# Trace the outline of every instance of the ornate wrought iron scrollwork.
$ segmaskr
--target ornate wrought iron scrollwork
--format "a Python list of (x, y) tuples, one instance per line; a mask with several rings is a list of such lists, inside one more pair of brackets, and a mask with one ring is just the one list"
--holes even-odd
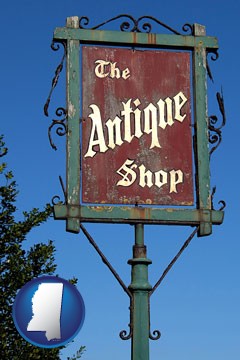
[(52, 139), (52, 137), (51, 133), (53, 128), (57, 126), (56, 131), (57, 135), (62, 136), (63, 136), (66, 134), (67, 130), (67, 114), (65, 109), (61, 107), (58, 107), (56, 111), (56, 115), (59, 117), (64, 117), (61, 119), (54, 119), (53, 118), (52, 123), (49, 127), (48, 132), (49, 141), (51, 146), (54, 150), (57, 150), (57, 148)]
[[(216, 193), (216, 186), (214, 186), (211, 194), (211, 206), (213, 210), (216, 210), (214, 207), (213, 201), (215, 193)], [(221, 203), (221, 207), (218, 210), (220, 211), (224, 210), (226, 206), (226, 202), (223, 200), (221, 200), (217, 203), (220, 205)]]
[(218, 49), (211, 49), (209, 50), (208, 50), (207, 54), (206, 63), (207, 73), (209, 77), (212, 82), (214, 81), (213, 78), (213, 77), (209, 64), (208, 59), (208, 55), (212, 53), (211, 58), (212, 61), (216, 61), (219, 57)]
[(214, 61), (216, 61), (219, 57), (218, 49), (210, 49), (209, 51), (208, 49), (207, 56), (208, 54), (212, 54), (211, 56), (211, 60)]
[(152, 334), (150, 332), (149, 334), (149, 338), (152, 340), (158, 340), (161, 336), (161, 332), (158, 330), (154, 330)]
[[(58, 150), (52, 139), (52, 134), (51, 136), (52, 128), (56, 126), (57, 126), (56, 131), (57, 135), (61, 136), (65, 135), (67, 131), (66, 118), (66, 110), (62, 107), (58, 107), (55, 113), (57, 117), (64, 117), (61, 119), (54, 119), (53, 118), (52, 123), (49, 127), (48, 132), (49, 141), (51, 146), (54, 150)], [(49, 114), (48, 111), (53, 91), (57, 85), (59, 78), (61, 71), (62, 73), (63, 66), (66, 56), (66, 46), (65, 42), (60, 43), (64, 46), (64, 52), (61, 61), (57, 67), (55, 71), (55, 74), (53, 80), (52, 78), (52, 83), (50, 91), (48, 97), (44, 106), (44, 113), (48, 118)], [(59, 43), (54, 43), (56, 42), (52, 41), (51, 47), (53, 51), (57, 51), (61, 48), (60, 47)]]
[[(177, 35), (182, 35), (178, 31), (167, 25), (161, 21), (151, 16), (142, 16), (137, 19), (134, 18), (130, 15), (125, 14), (121, 14), (110, 19), (97, 25), (92, 27), (88, 27), (89, 23), (89, 18), (85, 16), (81, 17), (79, 21), (79, 25), (80, 29), (86, 29), (88, 28), (94, 30), (98, 29), (114, 21), (121, 19), (126, 19), (120, 25), (120, 30), (124, 32), (126, 31), (130, 32), (147, 33), (151, 33), (152, 29), (152, 24), (149, 22), (152, 22), (163, 27), (164, 28)], [(183, 31), (193, 33), (193, 27), (189, 24), (185, 24), (182, 28)]]
[(129, 328), (129, 334), (126, 330), (122, 330), (119, 334), (119, 337), (123, 340), (128, 340), (132, 338), (133, 332), (132, 325), (132, 321), (133, 313), (132, 315), (133, 309), (133, 299), (131, 294), (129, 294), (130, 296), (130, 304), (129, 308), (130, 314), (130, 323), (128, 324)]
[[(60, 47), (59, 43), (56, 43), (53, 38), (51, 45), (51, 49), (54, 51), (58, 51), (60, 48)], [(64, 45), (65, 48), (65, 43), (62, 43), (60, 44)]]
[[(65, 187), (61, 176), (59, 176), (59, 179), (61, 187), (63, 192), (64, 198), (64, 202), (66, 205), (67, 201), (67, 196)], [(52, 198), (52, 204), (53, 206), (58, 204), (60, 203), (64, 203), (61, 200), (60, 196), (56, 195)]]
[(51, 201), (51, 202), (53, 206), (58, 204), (61, 203), (62, 203), (61, 200), (60, 196), (57, 195), (53, 196), (52, 200)]
[(130, 329), (128, 334), (126, 330), (122, 330), (119, 334), (119, 337), (123, 340), (128, 340), (132, 338), (132, 327), (130, 324), (129, 327)]
[(187, 34), (184, 35), (193, 35), (194, 31), (193, 25), (192, 25), (188, 23), (187, 23), (183, 25), (182, 29), (185, 33), (189, 33)]
[[(44, 106), (44, 112), (45, 116), (49, 117), (48, 110), (51, 98), (53, 91), (57, 84), (59, 79), (60, 74), (63, 68), (64, 61), (66, 57), (66, 46), (65, 42), (60, 43), (64, 46), (64, 53), (61, 60), (60, 64), (57, 67), (55, 71), (55, 75), (52, 81), (52, 84), (48, 97)], [(55, 43), (54, 40), (53, 40), (51, 44), (51, 48), (53, 51), (57, 51), (60, 49), (60, 45)]]
[(214, 145), (211, 149), (209, 153), (211, 157), (213, 152), (217, 149), (220, 144), (222, 140), (222, 128), (225, 126), (226, 122), (226, 117), (224, 103), (223, 94), (221, 91), (221, 95), (218, 91), (216, 95), (219, 108), (220, 111), (222, 116), (222, 120), (220, 126), (217, 127), (216, 125), (219, 119), (216, 115), (213, 115), (209, 116), (209, 123), (208, 127), (209, 131), (209, 144)]
[(149, 339), (153, 340), (157, 340), (160, 339), (161, 335), (161, 332), (158, 330), (154, 330), (151, 334), (150, 317), (150, 299), (151, 293), (149, 293), (148, 301), (148, 305), (149, 321)]

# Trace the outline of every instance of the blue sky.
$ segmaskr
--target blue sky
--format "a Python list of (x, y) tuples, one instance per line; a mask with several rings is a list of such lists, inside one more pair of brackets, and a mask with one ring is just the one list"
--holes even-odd
[[(47, 132), (55, 106), (65, 106), (65, 79), (63, 74), (54, 94), (49, 119), (44, 116), (43, 107), (49, 92), (53, 75), (62, 55), (61, 50), (55, 53), (50, 48), (54, 28), (65, 26), (65, 19), (69, 16), (88, 16), (93, 26), (119, 14), (129, 14), (136, 18), (145, 15), (153, 16), (179, 31), (185, 23), (206, 25), (207, 35), (219, 37), (219, 60), (210, 63), (215, 83), (209, 83), (209, 114), (219, 115), (214, 94), (223, 87), (227, 124), (223, 130), (223, 142), (212, 157), (211, 164), (212, 186), (218, 186), (214, 201), (225, 200), (227, 204), (223, 225), (214, 227), (212, 236), (202, 238), (195, 238), (151, 299), (151, 329), (160, 329), (162, 336), (160, 340), (150, 342), (150, 359), (218, 360), (237, 359), (240, 355), (239, 305), (240, 301), (239, 274), (240, 269), (239, 260), (240, 245), (239, 240), (239, 179), (240, 175), (238, 158), (240, 125), (238, 108), (239, 100), (239, 61), (238, 30), (240, 6), (237, 1), (202, 1), (195, 4), (188, 0), (166, 2), (156, 1), (109, 1), (45, 0), (38, 2), (13, 0), (1, 4), (1, 65), (0, 69), (1, 89), (1, 131), (9, 148), (8, 163), (14, 174), (20, 190), (18, 205), (20, 211), (43, 206), (56, 194), (61, 195), (58, 175), (64, 176), (65, 162), (65, 138), (57, 138), (58, 151), (54, 152), (48, 143)], [(102, 359), (106, 360), (130, 358), (130, 342), (121, 340), (118, 335), (121, 330), (128, 329), (129, 315), (127, 297), (82, 234), (76, 235), (66, 233), (64, 222), (51, 220), (46, 224), (34, 231), (29, 238), (27, 247), (35, 241), (54, 240), (59, 275), (67, 279), (75, 275), (79, 280), (78, 287), (86, 304), (86, 319), (81, 331), (75, 340), (62, 354), (62, 360), (73, 354), (80, 345), (88, 347), (83, 359), (88, 360)], [(134, 232), (130, 225), (97, 225), (87, 224), (86, 227), (126, 283), (130, 284), (130, 267), (126, 262), (131, 258)], [(153, 285), (191, 232), (188, 227), (145, 227), (145, 240), (148, 247), (148, 256), (153, 262), (149, 269), (149, 282)]]

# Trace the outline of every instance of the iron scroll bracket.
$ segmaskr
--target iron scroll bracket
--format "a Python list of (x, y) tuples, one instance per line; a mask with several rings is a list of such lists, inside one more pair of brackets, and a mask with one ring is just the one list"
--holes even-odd
[[(176, 35), (181, 35), (181, 33), (158, 19), (148, 15), (142, 16), (137, 19), (133, 18), (131, 15), (125, 14), (120, 14), (110, 19), (92, 27), (88, 27), (90, 21), (88, 17), (82, 16), (79, 20), (79, 29), (87, 29), (96, 30), (101, 28), (112, 22), (125, 19), (119, 26), (120, 31), (124, 32), (128, 31), (129, 32), (148, 33), (152, 33), (152, 23), (158, 25)], [(185, 35), (187, 33), (192, 36), (194, 31), (192, 25), (187, 23), (183, 25), (182, 29)]]
[[(94, 240), (93, 238), (84, 226), (80, 223), (80, 227), (83, 233), (89, 242), (93, 247), (101, 258), (102, 262), (105, 264), (117, 281), (124, 291), (128, 296), (130, 300), (130, 304), (129, 309), (130, 313), (129, 332), (123, 330), (118, 334), (122, 340), (128, 340), (132, 338), (133, 332), (133, 322), (134, 300), (133, 293), (131, 289), (131, 284), (128, 288), (123, 281), (120, 276), (113, 267)], [(188, 246), (192, 240), (199, 230), (199, 226), (197, 226), (189, 236), (183, 245), (163, 272), (159, 279), (156, 283), (148, 292), (148, 301), (149, 323), (149, 339), (154, 340), (158, 340), (161, 336), (161, 332), (158, 330), (154, 330), (151, 334), (150, 327), (150, 298), (156, 290), (160, 285), (174, 265)], [(129, 260), (129, 265), (132, 261), (134, 260)], [(142, 252), (141, 248), (139, 252)], [(148, 262), (151, 263), (151, 261)]]
[(209, 154), (211, 158), (212, 153), (218, 148), (222, 140), (222, 128), (225, 126), (226, 122), (226, 115), (224, 103), (223, 91), (221, 88), (221, 93), (217, 91), (216, 97), (220, 113), (221, 113), (222, 121), (221, 119), (220, 125), (218, 125), (219, 121), (219, 118), (215, 115), (213, 115), (209, 116), (209, 123), (208, 127), (209, 133), (209, 142), (212, 146), (212, 147), (209, 153)]
[[(51, 147), (55, 150), (57, 150), (57, 147), (53, 141), (52, 136), (52, 129), (55, 128), (56, 130), (56, 134), (60, 136), (63, 136), (67, 134), (67, 113), (66, 109), (62, 107), (58, 107), (56, 110), (55, 114), (57, 117), (57, 119), (53, 119), (51, 124), (48, 129), (48, 136)], [(51, 88), (47, 99), (44, 106), (44, 114), (47, 118), (49, 115), (49, 107), (54, 89), (55, 89), (58, 83), (60, 75), (63, 69), (65, 60), (67, 55), (67, 52), (66, 41), (63, 41), (59, 43), (61, 43), (64, 49), (64, 51), (60, 62), (55, 71), (55, 74), (52, 80)], [(59, 44), (58, 44), (53, 40), (51, 45), (51, 49), (54, 51), (58, 51), (60, 48)]]

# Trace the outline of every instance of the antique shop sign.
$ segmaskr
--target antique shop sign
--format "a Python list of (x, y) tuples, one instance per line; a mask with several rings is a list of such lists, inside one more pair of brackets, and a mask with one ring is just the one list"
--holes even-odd
[(157, 50), (149, 51), (122, 48), (82, 46), (82, 130), (81, 166), (82, 180), (82, 202), (96, 204), (143, 204), (166, 205), (192, 205), (194, 201), (193, 192), (191, 104), (190, 67), (190, 53), (182, 52)]

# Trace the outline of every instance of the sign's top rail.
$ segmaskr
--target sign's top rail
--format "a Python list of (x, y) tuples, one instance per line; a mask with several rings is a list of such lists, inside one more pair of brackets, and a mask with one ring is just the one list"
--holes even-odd
[(127, 32), (103, 30), (94, 30), (75, 28), (64, 27), (62, 28), (56, 28), (54, 32), (54, 41), (69, 40), (79, 40), (80, 42), (93, 43), (100, 42), (105, 44), (109, 44), (113, 43), (117, 44), (145, 46), (157, 47), (180, 48), (198, 48), (198, 47), (210, 49), (218, 49), (218, 42), (216, 37), (204, 36), (183, 35), (167, 34), (147, 33)]

